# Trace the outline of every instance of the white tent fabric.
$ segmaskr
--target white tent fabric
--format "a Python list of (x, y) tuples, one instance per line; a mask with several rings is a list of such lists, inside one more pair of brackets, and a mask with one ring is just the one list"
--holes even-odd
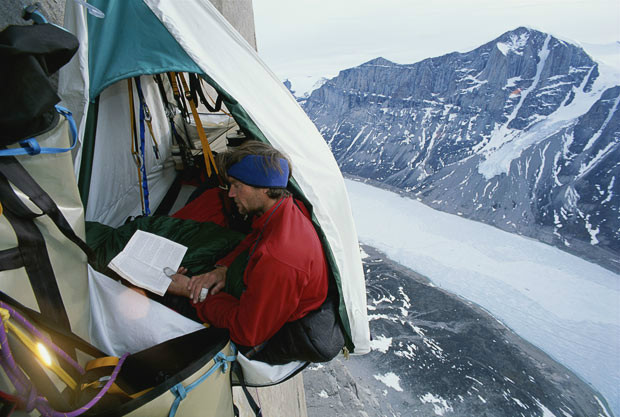
[[(93, 162), (91, 186), (85, 218), (90, 221), (96, 221), (114, 227), (121, 226), (128, 217), (142, 214), (140, 195), (142, 176), (138, 177), (137, 167), (131, 154), (131, 130), (129, 116), (128, 82), (124, 80), (114, 84), (102, 92), (100, 96), (95, 153), (96, 158)], [(160, 139), (170, 137), (170, 126), (154, 80), (150, 77), (142, 77), (142, 88), (152, 116), (152, 123), (155, 137), (159, 145), (160, 159), (156, 159), (152, 146), (152, 142), (148, 128), (145, 133), (145, 163), (148, 170), (147, 178), (151, 210), (157, 207), (175, 178), (174, 162), (171, 157), (171, 141)], [(137, 95), (133, 82), (135, 114), (139, 112)]]
[(282, 381), (289, 377), (300, 368), (305, 365), (305, 362), (300, 361), (296, 361), (280, 365), (270, 365), (266, 363), (246, 358), (242, 353), (238, 353), (237, 360), (240, 364), (243, 370), (243, 373), (246, 384), (253, 386), (265, 386), (274, 384)]
[(68, 2), (65, 11), (65, 26), (78, 38), (80, 47), (72, 60), (63, 67), (59, 73), (59, 90), (62, 100), (61, 104), (66, 108), (71, 110), (78, 129), (78, 143), (73, 152), (75, 177), (78, 178), (81, 164), (81, 155), (82, 151), (81, 144), (84, 136), (85, 122), (85, 116), (88, 109), (88, 88), (89, 82), (88, 59), (88, 41), (86, 19), (86, 13), (83, 13), (83, 8), (78, 6), (73, 2)]
[(355, 227), (343, 179), (332, 153), (316, 128), (286, 88), (261, 60), (252, 48), (208, 2), (145, 0), (146, 3), (188, 54), (220, 87), (236, 99), (243, 107), (272, 145), (286, 153), (292, 160), (294, 177), (305, 195), (314, 207), (316, 216), (329, 241), (342, 278), (342, 288), (350, 323), (356, 354), (369, 352), (369, 332), (366, 308), (365, 284)]
[[(316, 217), (329, 242), (341, 279), (341, 284), (356, 353), (362, 354), (370, 351), (370, 339), (367, 314), (365, 285), (356, 232), (343, 179), (332, 153), (316, 128), (286, 88), (260, 59), (252, 48), (208, 1), (198, 2), (190, 0), (163, 1), (159, 0), (143, 0), (199, 67), (242, 106), (252, 120), (272, 145), (287, 154), (292, 161), (294, 177), (307, 199), (312, 203)], [(108, 187), (106, 193), (98, 192), (100, 198), (96, 204), (103, 210), (92, 213), (90, 200), (86, 218), (113, 225), (123, 221), (129, 210), (120, 207), (130, 191), (126, 184), (116, 184), (120, 179), (116, 171), (103, 169), (93, 173), (93, 177), (99, 177), (99, 185)], [(67, 14), (66, 27), (79, 37), (81, 43), (86, 33), (83, 10)], [(88, 79), (83, 74), (88, 72), (88, 65), (80, 61), (79, 72), (67, 76)], [(101, 160), (103, 166), (111, 163), (112, 154)], [(98, 123), (118, 123), (111, 118), (106, 121), (100, 119)], [(134, 178), (135, 174), (122, 173), (125, 179)], [(82, 133), (85, 119), (77, 120)], [(78, 8), (69, 1), (66, 8)], [(129, 132), (125, 126), (118, 131)], [(122, 105), (120, 98), (117, 105)]]
[(120, 357), (125, 353), (134, 353), (183, 335), (203, 329), (203, 325), (189, 319), (135, 291), (95, 271), (89, 265), (88, 272), (89, 291), (91, 302), (89, 333), (92, 343), (107, 354)]

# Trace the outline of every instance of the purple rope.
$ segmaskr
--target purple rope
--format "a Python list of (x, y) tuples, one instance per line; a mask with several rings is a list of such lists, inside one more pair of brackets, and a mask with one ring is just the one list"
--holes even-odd
[(6, 309), (10, 312), (11, 316), (15, 318), (19, 323), (30, 331), (34, 335), (48, 346), (51, 347), (54, 352), (61, 357), (77, 370), (81, 375), (85, 375), (85, 370), (75, 361), (67, 354), (61, 349), (57, 346), (48, 338), (37, 329), (30, 323), (20, 314), (15, 310), (4, 302), (0, 301), (0, 307)]
[(97, 394), (88, 402), (76, 410), (64, 413), (55, 410), (50, 407), (45, 398), (39, 397), (38, 399), (44, 402), (40, 404), (37, 408), (44, 416), (55, 417), (75, 417), (87, 411), (101, 399), (108, 391), (116, 379), (121, 369), (121, 367), (129, 355), (129, 353), (125, 353), (118, 361), (110, 378)]
[(125, 360), (129, 355), (129, 353), (125, 353), (119, 360), (112, 373), (110, 378), (101, 390), (88, 403), (81, 407), (71, 412), (64, 413), (53, 410), (48, 416), (55, 417), (75, 417), (80, 415), (85, 412), (98, 402), (103, 395), (105, 395), (115, 381), (117, 377), (121, 367)]
[[(0, 363), (9, 379), (16, 389), (21, 400), (25, 402), (26, 411), (29, 412), (35, 408), (45, 416), (54, 417), (75, 417), (80, 415), (87, 411), (101, 399), (107, 392), (115, 381), (125, 360), (129, 355), (129, 353), (124, 354), (119, 360), (112, 373), (109, 379), (104, 386), (88, 403), (73, 411), (69, 412), (59, 412), (51, 408), (47, 400), (43, 397), (37, 395), (36, 389), (23, 373), (17, 366), (11, 353), (4, 323), (0, 323)], [(8, 310), (12, 316), (16, 318), (20, 323), (45, 342), (50, 344), (56, 353), (60, 355), (83, 374), (85, 373), (84, 369), (44, 336), (24, 318), (12, 308), (6, 304), (0, 301), (0, 307)]]
[(3, 368), (11, 381), (21, 394), (25, 394), (28, 384), (28, 382), (25, 376), (17, 366), (11, 353), (4, 324), (0, 324), (0, 342), (2, 361)]

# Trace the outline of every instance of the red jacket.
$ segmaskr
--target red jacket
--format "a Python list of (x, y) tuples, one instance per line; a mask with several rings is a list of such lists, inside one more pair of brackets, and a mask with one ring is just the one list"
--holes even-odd
[(239, 299), (222, 292), (209, 297), (202, 303), (196, 306), (199, 317), (217, 327), (229, 329), (231, 338), (234, 342), (244, 346), (255, 346), (264, 342), (273, 336), (285, 323), (299, 319), (320, 306), (326, 298), (328, 286), (328, 270), (322, 246), (310, 219), (295, 204), (292, 197), (286, 197), (279, 206), (277, 202), (271, 209), (253, 221), (252, 232), (228, 255), (217, 263), (229, 266), (238, 254), (251, 247), (250, 258), (243, 277), (246, 290)]

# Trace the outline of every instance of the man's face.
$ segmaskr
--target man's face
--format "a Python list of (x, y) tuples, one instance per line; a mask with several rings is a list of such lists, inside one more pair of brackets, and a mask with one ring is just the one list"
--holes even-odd
[(228, 194), (230, 198), (233, 198), (241, 214), (246, 215), (262, 214), (265, 210), (266, 205), (269, 199), (266, 194), (266, 189), (253, 187), (245, 184), (229, 176), (229, 181), (230, 185)]

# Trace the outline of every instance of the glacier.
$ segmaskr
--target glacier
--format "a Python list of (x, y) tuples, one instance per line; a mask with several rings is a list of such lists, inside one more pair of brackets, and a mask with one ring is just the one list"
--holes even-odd
[(576, 373), (604, 396), (615, 416), (620, 414), (620, 275), (543, 243), (454, 215), (434, 210), (415, 200), (353, 180), (345, 180), (360, 241), (384, 252), (393, 260), (427, 277), (436, 285), (480, 306), (518, 334)]

